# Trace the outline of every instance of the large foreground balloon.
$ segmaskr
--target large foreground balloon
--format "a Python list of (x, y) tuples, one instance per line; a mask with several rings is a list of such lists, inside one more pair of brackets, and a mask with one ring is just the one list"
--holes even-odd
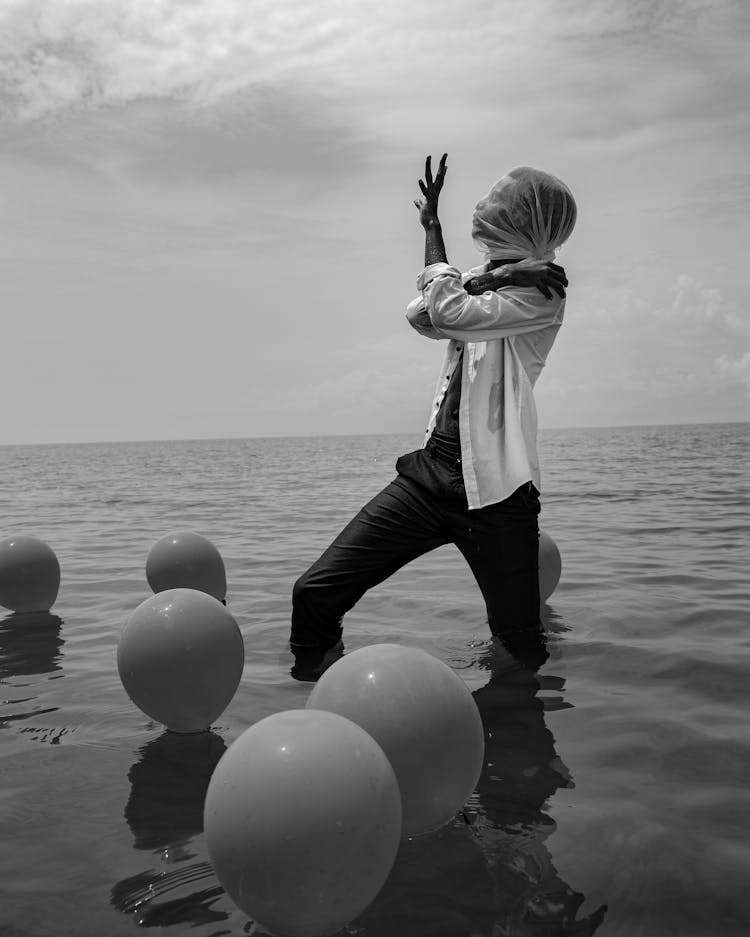
[(552, 537), (544, 531), (540, 529), (539, 538), (539, 584), (541, 601), (545, 602), (554, 591), (558, 584), (561, 576), (562, 564), (560, 552)]
[(403, 835), (407, 837), (436, 829), (448, 822), (465, 803), (477, 784), (483, 763), (484, 737), (482, 722), (472, 695), (460, 677), (447, 665), (421, 649), (381, 643), (355, 651), (337, 661), (323, 674), (308, 699), (307, 708), (335, 712), (356, 722), (378, 742), (392, 764), (401, 790), (403, 813)]
[(169, 534), (157, 541), (151, 549), (146, 560), (146, 576), (150, 587), (155, 593), (174, 588), (187, 588), (202, 591), (221, 601), (225, 599), (227, 588), (225, 566), (219, 551), (210, 541), (196, 533), (187, 531)]
[(279, 937), (322, 937), (336, 932), (366, 907), (384, 885), (396, 857), (401, 831), (400, 792), (391, 766), (378, 744), (357, 725), (333, 713), (308, 710), (290, 710), (266, 717), (245, 731), (229, 748), (214, 771), (206, 794), (204, 825), (207, 848), (218, 879), (235, 903), (261, 926)]
[(48, 612), (57, 598), (60, 582), (60, 566), (54, 551), (47, 543), (32, 536), (13, 536), (0, 542), (0, 605), (16, 612)]
[(234, 618), (220, 602), (203, 592), (187, 589), (174, 589), (158, 593), (141, 603), (133, 612), (122, 631), (117, 650), (117, 666), (122, 683), (129, 697), (145, 714), (176, 732), (196, 732), (208, 729), (227, 707), (239, 684), (244, 664), (244, 646), (242, 637)]

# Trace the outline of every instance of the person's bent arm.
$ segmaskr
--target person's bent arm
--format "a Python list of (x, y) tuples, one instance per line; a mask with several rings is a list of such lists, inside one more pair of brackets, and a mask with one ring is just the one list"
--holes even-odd
[(444, 336), (437, 332), (432, 324), (429, 313), (423, 299), (421, 294), (410, 302), (406, 310), (406, 318), (412, 328), (424, 337), (437, 340), (443, 339)]
[(435, 263), (426, 268), (417, 280), (433, 327), (441, 337), (473, 342), (494, 340), (539, 330), (561, 323), (565, 304), (564, 298), (557, 295), (547, 298), (536, 287), (526, 286), (498, 291), (487, 291), (475, 296), (467, 293), (463, 286), (460, 271), (444, 263)]
[[(498, 325), (504, 330), (499, 336), (495, 330), (490, 338), (505, 337), (513, 327), (514, 332), (531, 330), (526, 327), (529, 316), (536, 317), (541, 308), (544, 317), (542, 324), (533, 326), (542, 328), (549, 324), (548, 318), (550, 311), (546, 304), (541, 305), (538, 297), (532, 293), (530, 304), (528, 291), (515, 292), (514, 288), (532, 287), (547, 299), (552, 299), (554, 293), (564, 299), (567, 282), (564, 269), (560, 266), (539, 261), (525, 261), (508, 263), (484, 273), (462, 275), (463, 289), (471, 296), (481, 296), (495, 290), (503, 290), (502, 296), (505, 308), (501, 310), (500, 321), (489, 321), (485, 310), (478, 323), (467, 328), (473, 334), (462, 337), (467, 340), (482, 340), (476, 333), (476, 327), (497, 329)], [(435, 340), (457, 337), (439, 330), (433, 323), (424, 295), (420, 293), (407, 307), (406, 315), (410, 325), (421, 335)], [(459, 316), (460, 322), (446, 323), (447, 327), (465, 324), (466, 317), (465, 313)], [(440, 272), (444, 271), (447, 265), (441, 263)], [(519, 298), (523, 301), (519, 307), (517, 302)], [(514, 320), (514, 313), (521, 318)], [(450, 269), (455, 274), (455, 268)]]

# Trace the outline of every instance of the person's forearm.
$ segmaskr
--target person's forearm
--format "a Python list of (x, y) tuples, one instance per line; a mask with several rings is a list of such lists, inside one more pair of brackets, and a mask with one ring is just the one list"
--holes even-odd
[(440, 222), (436, 219), (425, 226), (425, 267), (438, 262), (447, 262), (446, 252)]
[(492, 291), (505, 288), (513, 285), (513, 278), (509, 267), (503, 267), (484, 274), (478, 275), (468, 280), (464, 286), (466, 292), (472, 295), (479, 295), (488, 290)]
[(564, 299), (556, 295), (549, 300), (538, 291), (527, 287), (484, 291), (479, 295), (473, 294), (462, 285), (460, 273), (453, 267), (441, 265), (426, 272), (419, 279), (429, 281), (421, 285), (424, 303), (428, 310), (432, 326), (442, 337), (473, 342), (500, 339), (523, 333), (536, 331), (561, 323), (564, 309)]

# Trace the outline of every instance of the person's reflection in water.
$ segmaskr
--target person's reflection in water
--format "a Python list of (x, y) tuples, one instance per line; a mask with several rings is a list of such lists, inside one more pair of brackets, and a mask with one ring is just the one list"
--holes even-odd
[[(202, 833), (205, 795), (213, 770), (226, 749), (223, 739), (212, 731), (190, 734), (180, 734), (167, 731), (142, 747), (128, 774), (132, 790), (123, 813), (133, 835), (135, 849), (156, 852), (164, 862), (179, 864), (169, 872), (148, 871), (120, 881), (112, 889), (111, 904), (125, 913), (135, 913), (140, 926), (164, 926), (177, 923), (201, 924), (227, 919), (226, 913), (210, 907), (223, 893), (223, 889), (217, 885), (210, 865), (206, 861), (182, 865), (185, 861), (196, 857), (189, 847), (192, 838)], [(208, 885), (203, 890), (186, 892), (186, 888), (202, 881)], [(156, 901), (163, 896), (169, 896), (166, 901)]]
[(563, 937), (591, 937), (603, 921), (605, 906), (578, 921), (575, 916), (585, 898), (560, 879), (543, 842), (555, 828), (554, 821), (542, 811), (546, 801), (558, 788), (572, 785), (569, 774), (555, 752), (553, 736), (545, 724), (543, 703), (535, 695), (540, 688), (563, 688), (560, 678), (537, 676), (536, 671), (548, 657), (543, 634), (529, 638), (492, 642), (479, 664), (490, 671), (489, 683), (474, 693), (485, 726), (485, 760), (476, 795), (468, 812), (437, 832), (402, 843), (393, 871), (380, 895), (354, 924), (368, 937)]
[(538, 668), (548, 659), (545, 634), (527, 633), (492, 644), (480, 662), (491, 674), (488, 684), (474, 693), (485, 729), (485, 762), (477, 790), (480, 812), (475, 828), (492, 869), (496, 906), (495, 934), (522, 937), (591, 937), (601, 925), (606, 911), (605, 905), (578, 921), (576, 915), (585, 898), (559, 877), (544, 842), (555, 829), (555, 822), (542, 808), (558, 788), (573, 786), (569, 773), (554, 749), (554, 736), (545, 723), (543, 702), (536, 695), (540, 689), (562, 690), (564, 681), (556, 677), (536, 675)]
[(0, 621), (0, 679), (51, 673), (60, 670), (61, 648), (64, 642), (60, 635), (63, 620), (58, 616), (49, 612), (12, 613)]

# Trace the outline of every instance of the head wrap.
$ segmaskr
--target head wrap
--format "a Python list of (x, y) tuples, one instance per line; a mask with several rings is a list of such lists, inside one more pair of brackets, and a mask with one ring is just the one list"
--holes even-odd
[(528, 167), (518, 167), (500, 179), (476, 205), (472, 222), (472, 236), (477, 247), (490, 261), (515, 258), (553, 260), (556, 251), (572, 233), (577, 217), (576, 203), (568, 187), (553, 175)]

